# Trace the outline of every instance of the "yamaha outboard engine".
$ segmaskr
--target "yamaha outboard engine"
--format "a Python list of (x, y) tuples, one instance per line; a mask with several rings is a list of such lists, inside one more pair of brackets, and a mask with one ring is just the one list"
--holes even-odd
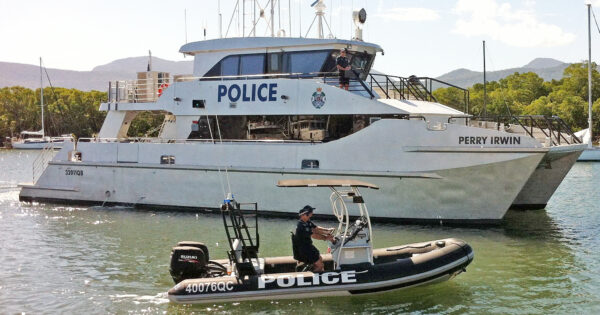
[(210, 276), (210, 270), (208, 266), (209, 260), (208, 248), (203, 243), (195, 242), (179, 242), (177, 246), (172, 249), (170, 266), (169, 270), (173, 279), (176, 284), (186, 279), (195, 278), (204, 278)]

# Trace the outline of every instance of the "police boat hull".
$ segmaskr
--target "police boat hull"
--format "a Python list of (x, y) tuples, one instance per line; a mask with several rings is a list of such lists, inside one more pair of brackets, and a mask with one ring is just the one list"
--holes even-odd
[[(446, 239), (373, 250), (373, 264), (342, 265), (340, 269), (333, 270), (333, 258), (331, 254), (322, 255), (325, 265), (325, 272), (316, 273), (310, 272), (295, 272), (298, 263), (290, 256), (259, 259), (263, 273), (242, 278), (230, 276), (207, 278), (184, 279), (167, 292), (171, 301), (181, 303), (204, 303), (226, 301), (322, 297), (327, 296), (342, 296), (364, 294), (401, 289), (448, 280), (464, 271), (474, 258), (473, 249), (464, 241), (456, 239)], [(221, 260), (223, 266), (229, 263), (225, 260)]]

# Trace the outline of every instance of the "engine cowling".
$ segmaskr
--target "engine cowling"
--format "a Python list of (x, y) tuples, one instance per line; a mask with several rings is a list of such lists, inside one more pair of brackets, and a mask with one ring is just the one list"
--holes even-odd
[(209, 276), (209, 271), (207, 267), (208, 257), (208, 251), (200, 247), (190, 246), (175, 246), (171, 252), (171, 259), (169, 271), (173, 279), (176, 284), (186, 279), (195, 278), (203, 278)]

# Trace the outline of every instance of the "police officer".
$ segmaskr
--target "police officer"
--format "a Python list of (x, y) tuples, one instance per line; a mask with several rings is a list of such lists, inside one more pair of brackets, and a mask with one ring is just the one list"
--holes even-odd
[(340, 88), (344, 88), (346, 90), (350, 89), (349, 88), (349, 79), (347, 75), (345, 75), (345, 71), (351, 70), (351, 69), (348, 58), (346, 56), (347, 52), (346, 48), (340, 50), (340, 56), (337, 57), (336, 62), (336, 67), (339, 71), (339, 78)]
[(331, 233), (334, 229), (327, 229), (315, 225), (310, 219), (312, 217), (314, 208), (309, 205), (307, 205), (299, 211), (299, 219), (296, 230), (297, 248), (302, 262), (314, 265), (314, 272), (320, 272), (324, 271), (324, 265), (318, 249), (313, 245), (311, 237), (320, 240), (326, 240), (333, 241), (333, 236)]

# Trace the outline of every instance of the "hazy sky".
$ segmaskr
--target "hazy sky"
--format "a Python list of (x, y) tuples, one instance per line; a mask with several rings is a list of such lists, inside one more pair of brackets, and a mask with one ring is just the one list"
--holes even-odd
[[(364, 41), (377, 43), (385, 49), (385, 55), (376, 59), (375, 68), (382, 72), (399, 75), (437, 76), (458, 68), (482, 70), (481, 41), (486, 39), (489, 71), (524, 65), (536, 57), (549, 57), (568, 62), (587, 60), (587, 10), (583, 0), (410, 0), (325, 0), (327, 16), (333, 35), (343, 39), (351, 38), (354, 27), (351, 18), (351, 10), (365, 7), (368, 16), (364, 31)], [(172, 60), (185, 60), (178, 50), (186, 42), (184, 16), (187, 10), (187, 42), (203, 40), (203, 27), (207, 28), (207, 39), (219, 37), (218, 0), (121, 0), (83, 1), (79, 0), (29, 1), (0, 0), (0, 33), (2, 37), (0, 48), (0, 61), (37, 64), (39, 55), (43, 57), (45, 65), (50, 68), (78, 70), (90, 70), (94, 67), (121, 58), (146, 55), (150, 49), (154, 56)], [(301, 26), (304, 37), (315, 12), (310, 6), (313, 0), (281, 0), (281, 27), (289, 34), (288, 4), (292, 5), (291, 33), (298, 37)], [(223, 15), (223, 34), (227, 30), (236, 0), (221, 0), (221, 11)], [(593, 60), (600, 58), (600, 33), (592, 23)], [(242, 23), (235, 17), (227, 36), (239, 36)], [(264, 20), (259, 20), (257, 35), (266, 35)], [(600, 19), (600, 0), (592, 0), (596, 11)], [(248, 9), (246, 24), (250, 24), (252, 11)], [(268, 0), (259, 0), (260, 6), (265, 6)], [(314, 26), (309, 36), (315, 37)], [(252, 1), (246, 0), (247, 6), (251, 6)], [(279, 17), (275, 27), (279, 28)]]

